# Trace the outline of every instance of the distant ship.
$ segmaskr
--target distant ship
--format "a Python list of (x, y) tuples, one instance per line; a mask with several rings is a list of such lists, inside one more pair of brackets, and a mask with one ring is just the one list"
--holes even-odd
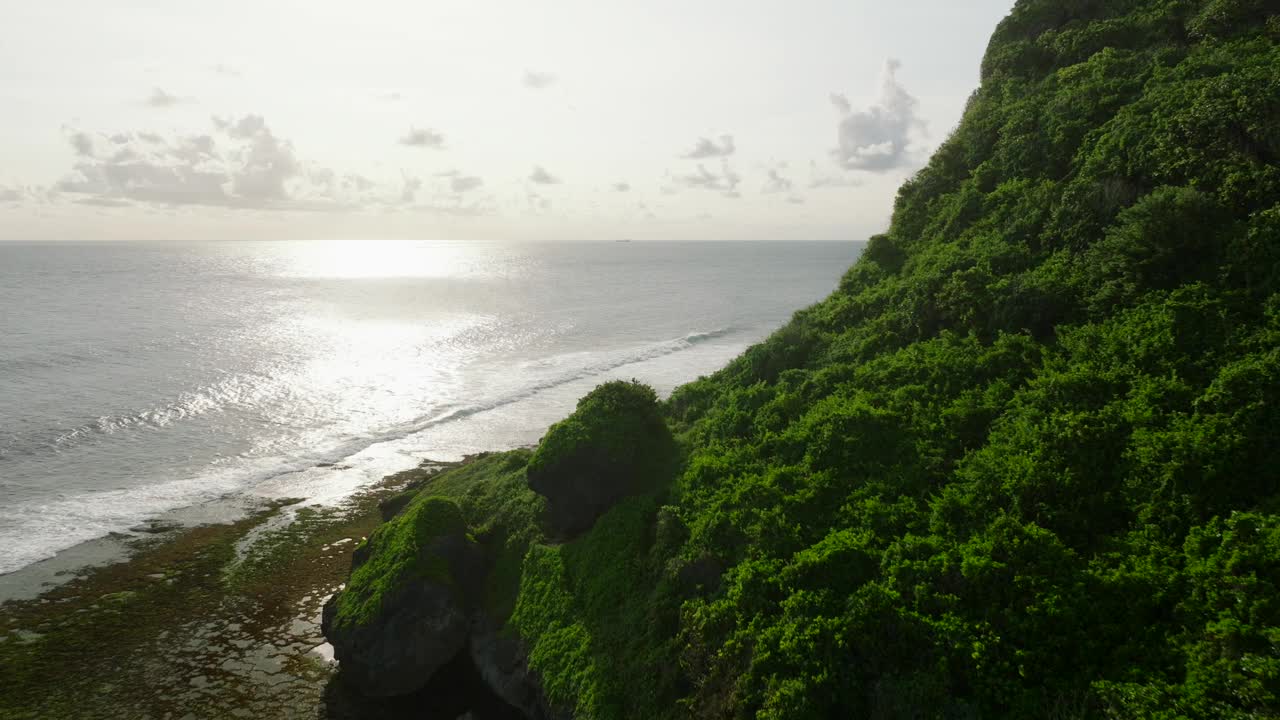
[(625, 238), (623, 239), (619, 239), (615, 240), (615, 242), (626, 243), (632, 242), (633, 241), (629, 238)]

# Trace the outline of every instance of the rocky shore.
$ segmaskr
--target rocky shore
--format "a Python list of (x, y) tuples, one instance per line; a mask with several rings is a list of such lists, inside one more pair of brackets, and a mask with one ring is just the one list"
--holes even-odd
[(160, 528), (135, 542), (128, 560), (88, 570), (35, 598), (5, 602), (0, 611), (0, 717), (18, 719), (75, 718), (187, 720), (210, 718), (456, 718), (477, 705), (472, 717), (503, 717), (501, 702), (488, 707), (474, 669), (459, 664), (439, 669), (435, 682), (412, 696), (390, 701), (370, 700), (353, 694), (336, 678), (332, 651), (320, 633), (321, 607), (348, 577), (352, 549), (394, 509), (395, 497), (453, 464), (426, 463), (418, 469), (394, 475), (336, 508), (315, 508), (288, 501), (268, 505), (237, 522), (184, 529)]

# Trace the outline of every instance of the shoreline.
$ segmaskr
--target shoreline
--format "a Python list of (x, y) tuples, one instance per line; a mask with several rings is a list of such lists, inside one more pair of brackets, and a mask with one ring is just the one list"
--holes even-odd
[(378, 502), (427, 480), (438, 472), (467, 463), (470, 458), (457, 462), (424, 461), (417, 467), (387, 476), (334, 506), (304, 506), (295, 498), (267, 502), (237, 520), (171, 529), (151, 537), (104, 539), (78, 556), (97, 555), (103, 563), (58, 571), (57, 585), (40, 587), (38, 595), (0, 601), (0, 716), (16, 718), (61, 717), (183, 719), (238, 717), (361, 717), (361, 703), (333, 681), (336, 666), (319, 630), (320, 606), (347, 579), (351, 550), (382, 521)]

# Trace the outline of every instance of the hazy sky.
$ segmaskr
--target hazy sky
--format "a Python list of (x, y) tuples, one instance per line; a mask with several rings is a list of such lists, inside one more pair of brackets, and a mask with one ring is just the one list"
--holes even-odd
[(1014, 0), (906, 0), (894, 3), (863, 0), (644, 0), (440, 0), (335, 2), (312, 0), (192, 2), (185, 0), (0, 0), (0, 239), (267, 238), (863, 239), (887, 223), (895, 189), (952, 130), (972, 89), (988, 37)]

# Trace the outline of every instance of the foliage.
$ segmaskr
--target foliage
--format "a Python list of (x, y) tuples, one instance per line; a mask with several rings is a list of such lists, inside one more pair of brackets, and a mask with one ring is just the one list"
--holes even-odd
[(356, 556), (365, 560), (355, 565), (346, 587), (338, 597), (335, 627), (362, 624), (375, 614), (408, 579), (425, 578), (447, 586), (455, 586), (454, 569), (438, 550), (438, 539), (449, 537), (465, 537), (467, 527), (461, 511), (456, 503), (443, 497), (423, 494), (416, 498), (395, 518), (379, 527), (357, 551)]
[[(1273, 4), (1251, 0), (1021, 0), (996, 31), (960, 127), (898, 194), (892, 221), (830, 295), (714, 375), (679, 388), (661, 408), (679, 446), (679, 468), (646, 472), (647, 488), (604, 515), (590, 532), (560, 546), (537, 535), (531, 501), (506, 530), (526, 539), (500, 552), (508, 630), (523, 638), (552, 698), (581, 717), (1055, 717), (1247, 718), (1280, 716), (1280, 332), (1280, 22)], [(529, 479), (593, 462), (624, 470), (646, 460), (642, 438), (664, 436), (649, 391), (615, 383), (586, 397), (573, 417), (555, 426), (529, 461)]]
[(669, 474), (674, 455), (674, 443), (662, 415), (654, 389), (637, 382), (614, 381), (600, 385), (580, 400), (574, 413), (549, 429), (528, 463), (527, 474), (530, 487), (548, 498), (555, 526), (571, 534), (588, 528), (597, 516), (622, 497), (651, 489), (656, 480)]

